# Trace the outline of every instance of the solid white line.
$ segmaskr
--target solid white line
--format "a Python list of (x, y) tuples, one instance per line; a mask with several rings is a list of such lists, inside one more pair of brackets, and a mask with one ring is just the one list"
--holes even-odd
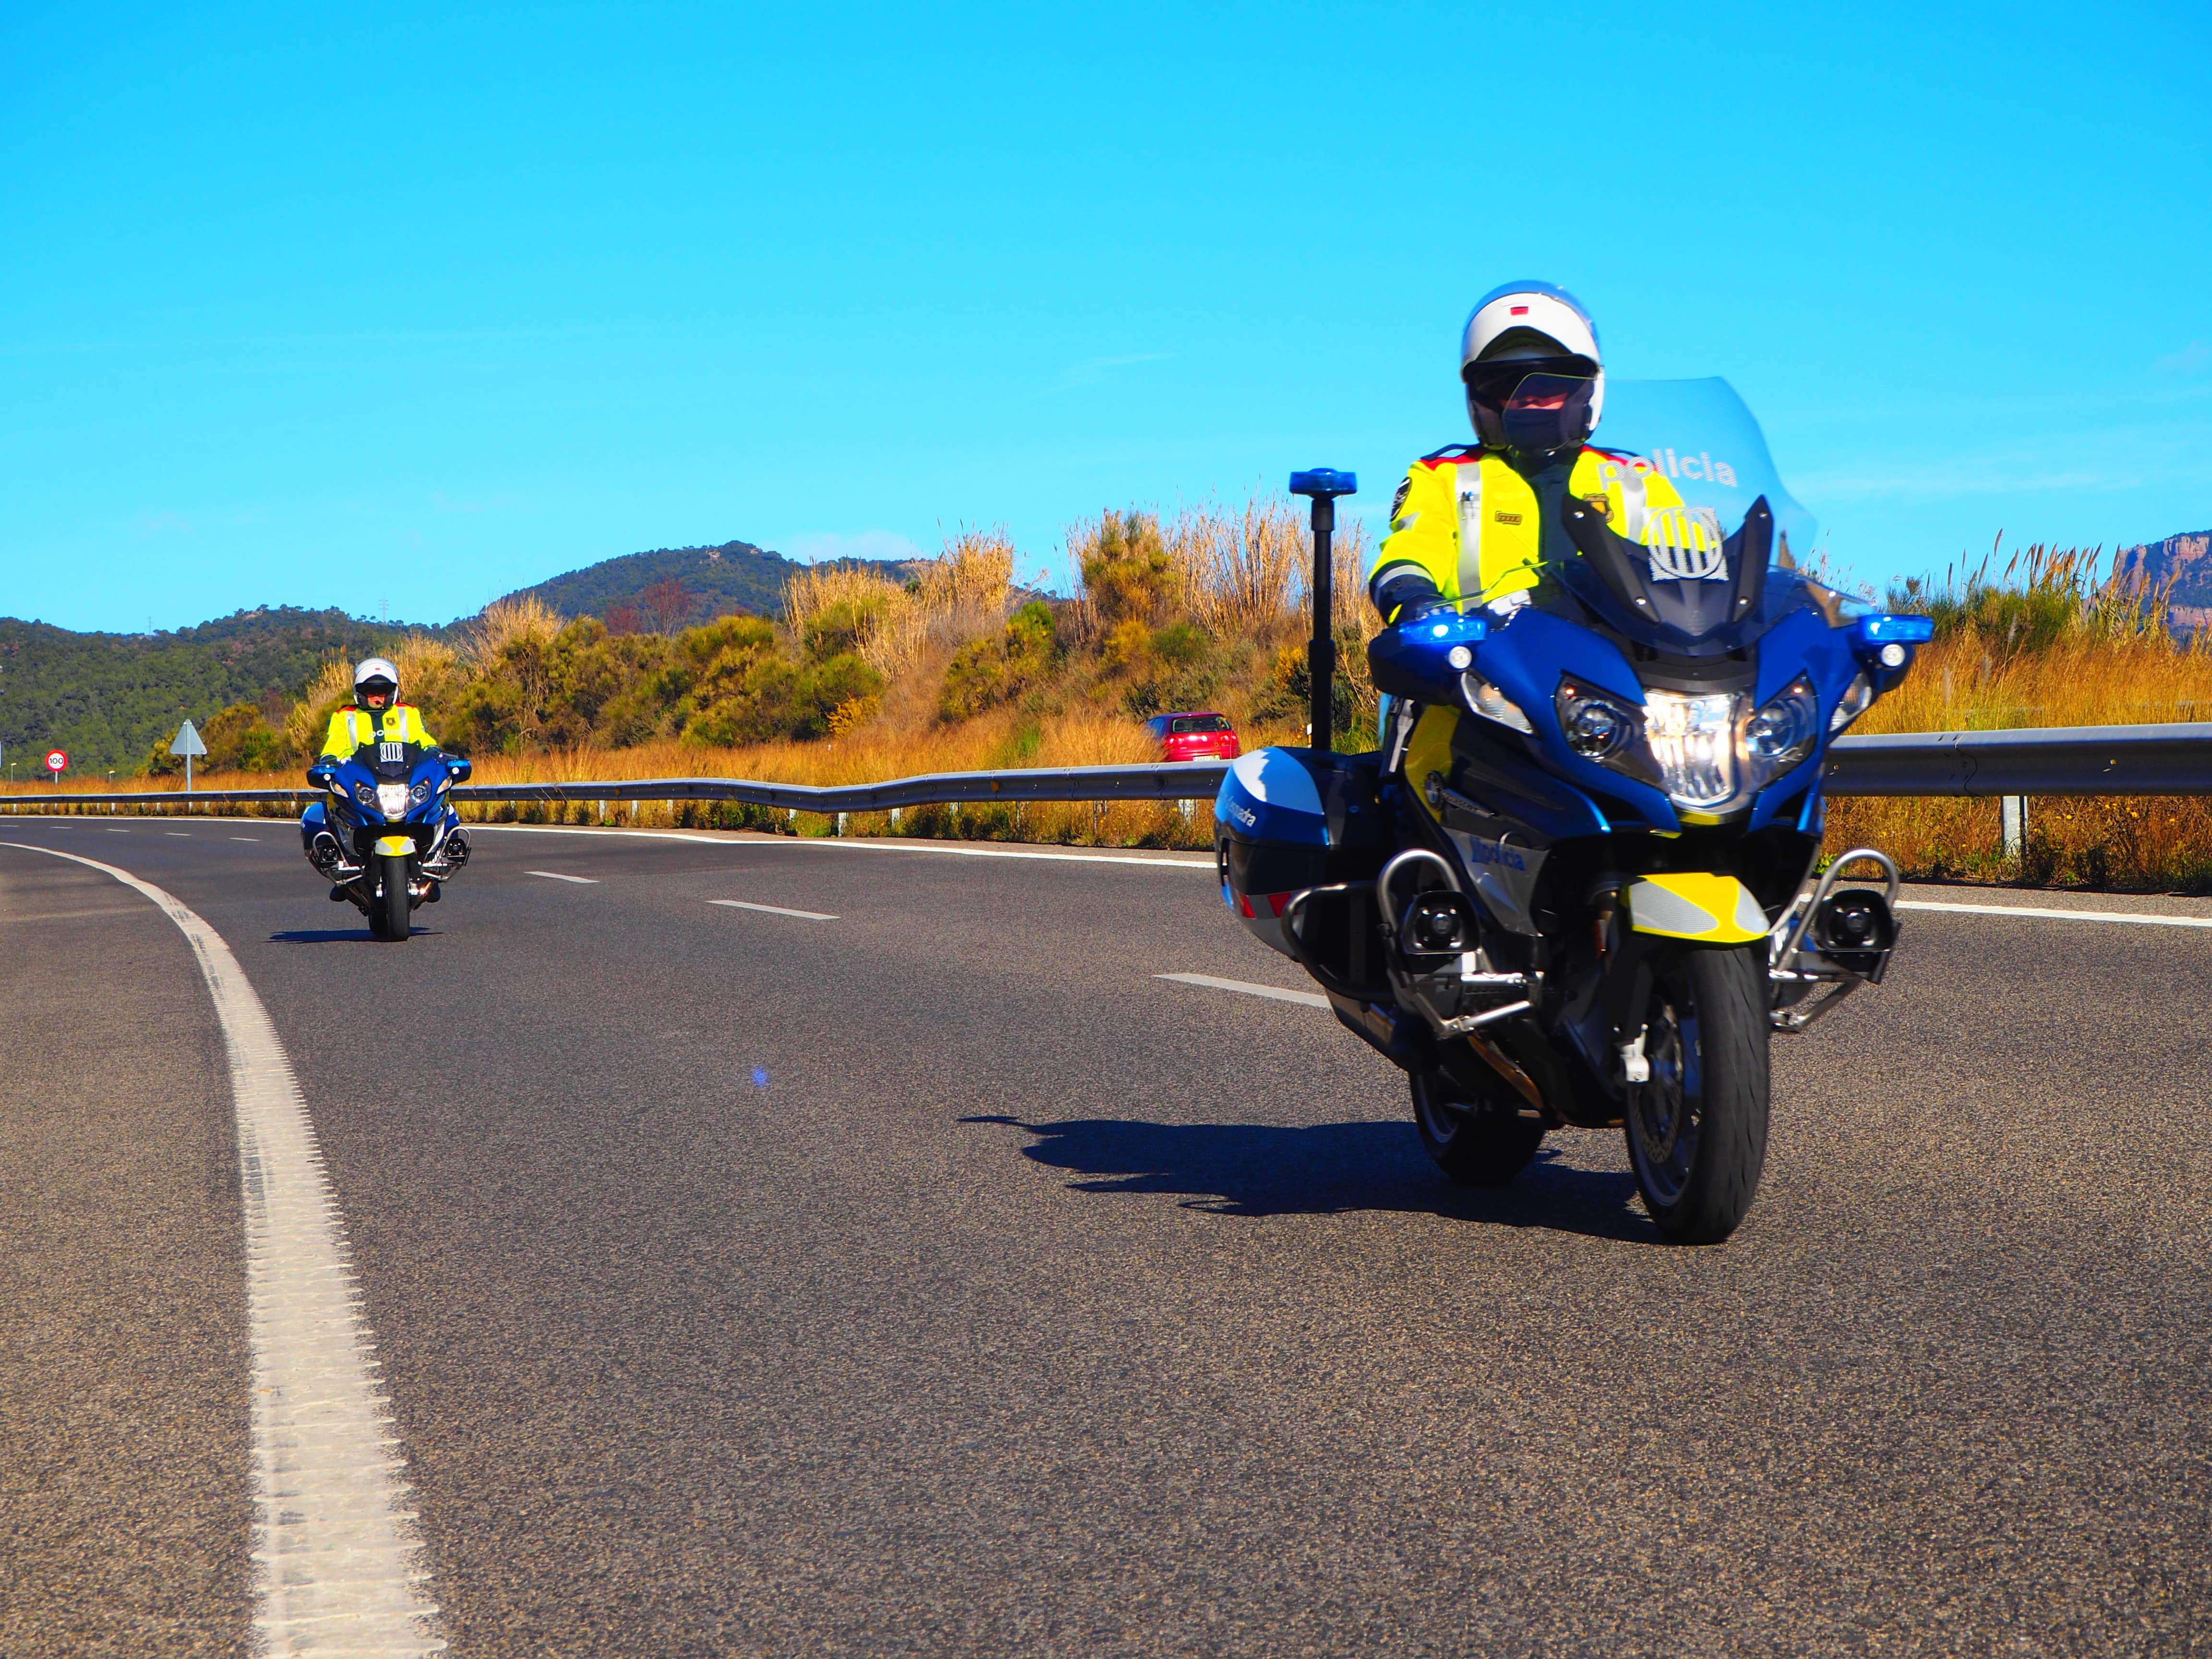
[(1897, 908), (1964, 914), (2011, 915), (2043, 919), (2212, 929), (2212, 918), (2178, 916), (2145, 913), (2093, 911), (2021, 906), (1899, 900)]
[(1325, 1009), (1330, 1006), (1327, 998), (1321, 994), (1198, 974), (1170, 973), (1156, 975), (1156, 978), (1201, 988), (1216, 989)]
[(745, 840), (695, 832), (510, 824), (470, 824), (471, 836), (480, 830), (629, 837), (683, 841), (741, 849), (770, 847), (799, 847), (830, 849), (1165, 867), (1212, 872), (1215, 866), (1210, 859), (1085, 854), (962, 844), (926, 845), (854, 838), (762, 836)]
[(256, 1647), (264, 1653), (416, 1656), (443, 1651), (415, 1539), (390, 1412), (374, 1381), (374, 1340), (360, 1312), (343, 1224), (295, 1074), (265, 1009), (227, 944), (201, 917), (164, 890), (107, 863), (25, 843), (0, 843), (64, 859), (99, 870), (137, 890), (163, 909), (191, 943), (212, 997), (228, 1055), (242, 1176), (254, 1455)]
[(727, 899), (708, 900), (712, 904), (799, 918), (826, 921), (839, 919), (838, 915)]
[[(470, 825), (471, 835), (481, 830), (515, 832), (617, 836), (682, 841), (738, 848), (783, 847), (1087, 863), (1173, 868), (1212, 872), (1216, 867), (1210, 859), (1085, 854), (955, 844), (934, 846), (852, 838), (765, 836), (744, 840), (695, 832), (507, 824)], [(2046, 919), (2118, 922), (2212, 929), (2212, 918), (2177, 917), (2137, 913), (2102, 912), (2007, 905), (1900, 900), (1899, 908), (1982, 914), (1991, 913)]]
[(559, 872), (533, 869), (526, 871), (526, 873), (543, 878), (581, 884), (599, 884), (599, 879), (581, 877)]

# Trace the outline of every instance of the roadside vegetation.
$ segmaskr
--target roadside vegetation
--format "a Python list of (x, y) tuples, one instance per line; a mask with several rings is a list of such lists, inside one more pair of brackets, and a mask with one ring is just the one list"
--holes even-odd
[[(1292, 503), (1266, 499), (1162, 517), (1141, 510), (1106, 511), (1069, 532), (1066, 598), (1036, 595), (1014, 585), (1014, 549), (1000, 533), (963, 531), (900, 580), (881, 568), (805, 568), (787, 580), (781, 621), (727, 616), (700, 627), (647, 628), (637, 615), (567, 621), (527, 596), (495, 606), (471, 629), (411, 635), (395, 648), (408, 695), (446, 745), (471, 755), (483, 783), (712, 775), (808, 783), (858, 782), (927, 772), (1141, 761), (1156, 757), (1139, 722), (1152, 713), (1199, 707), (1228, 713), (1249, 746), (1304, 741), (1309, 538)], [(1865, 732), (2177, 721), (2212, 716), (2212, 649), (2173, 635), (2165, 594), (2114, 580), (2097, 554), (2036, 548), (1892, 590), (1888, 605), (1931, 615), (1938, 630), (1909, 681), (1860, 723)], [(2212, 891), (2212, 808), (2193, 799), (2051, 799), (2032, 801), (2025, 857), (2004, 856), (1996, 800), (1834, 800), (1829, 842), (1884, 847), (1915, 877), (2129, 890)], [(1203, 848), (1212, 827), (1203, 800), (1187, 814), (1172, 803), (934, 808), (851, 816), (842, 832)], [(201, 723), (211, 751), (200, 773), (208, 787), (292, 784), (349, 688), (349, 663), (334, 656), (289, 707), (240, 703)], [(681, 803), (473, 808), (471, 817), (832, 832), (830, 819), (738, 806)], [(1359, 581), (1369, 553), (1355, 527), (1338, 541), (1339, 731), (1363, 743), (1376, 720), (1363, 644), (1377, 623)], [(159, 776), (177, 770), (162, 744), (145, 768)]]

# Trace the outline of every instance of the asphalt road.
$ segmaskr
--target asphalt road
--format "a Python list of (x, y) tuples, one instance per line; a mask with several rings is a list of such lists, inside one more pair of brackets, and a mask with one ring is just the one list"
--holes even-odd
[[(2205, 1108), (2212, 931), (1916, 913), (1889, 983), (1777, 1051), (1775, 1131), (1757, 1208), (1725, 1247), (1667, 1248), (1640, 1212), (1617, 1134), (1560, 1133), (1515, 1188), (1484, 1195), (1448, 1187), (1420, 1153), (1395, 1076), (1320, 1011), (1158, 980), (1181, 971), (1297, 988), (1301, 977), (1225, 919), (1203, 871), (771, 842), (487, 831), (477, 862), (406, 945), (372, 945), (351, 909), (325, 903), (284, 823), (0, 820), (0, 837), (105, 858), (174, 893), (228, 939), (276, 1023), (319, 1130), (351, 1241), (447, 1637), (459, 1655), (2191, 1653), (2212, 1648), (2207, 1298), (2212, 1286), (2212, 1133)], [(180, 934), (151, 903), (77, 865), (0, 847), (1, 1426), (5, 1429), (0, 1651), (242, 1652), (249, 1609), (237, 1176), (219, 1033)]]

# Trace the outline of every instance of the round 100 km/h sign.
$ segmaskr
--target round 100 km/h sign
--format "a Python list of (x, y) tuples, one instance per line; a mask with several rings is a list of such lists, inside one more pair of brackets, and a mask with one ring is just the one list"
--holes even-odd
[(45, 758), (45, 764), (48, 769), (58, 775), (67, 769), (69, 761), (65, 751), (57, 749), (47, 753)]

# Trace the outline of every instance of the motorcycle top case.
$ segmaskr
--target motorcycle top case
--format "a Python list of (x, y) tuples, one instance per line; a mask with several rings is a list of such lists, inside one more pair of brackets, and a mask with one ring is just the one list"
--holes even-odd
[(1279, 918), (1291, 896), (1303, 890), (1336, 882), (1370, 878), (1381, 866), (1389, 842), (1378, 790), (1382, 755), (1376, 752), (1350, 755), (1297, 748), (1270, 748), (1245, 755), (1232, 763), (1216, 799), (1217, 853), (1224, 902), (1256, 938), (1286, 955)]

